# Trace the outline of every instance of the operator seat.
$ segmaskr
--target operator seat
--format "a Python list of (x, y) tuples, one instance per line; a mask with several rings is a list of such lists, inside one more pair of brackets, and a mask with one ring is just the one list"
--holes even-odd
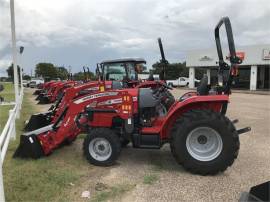
[(198, 88), (197, 86), (197, 91), (198, 95), (208, 95), (209, 93), (210, 88), (208, 84), (208, 79), (207, 75), (204, 75), (200, 82)]

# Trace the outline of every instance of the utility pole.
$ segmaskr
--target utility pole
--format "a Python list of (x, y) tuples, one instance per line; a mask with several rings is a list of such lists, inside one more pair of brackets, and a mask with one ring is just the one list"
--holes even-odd
[(18, 83), (18, 79), (17, 62), (17, 58), (16, 41), (15, 24), (14, 4), (14, 0), (10, 0), (10, 6), (11, 22), (11, 26), (12, 44), (13, 62), (14, 80), (15, 99), (16, 104), (20, 103), (19, 102), (19, 98)]
[[(24, 50), (24, 47), (22, 46), (21, 45), (19, 50), (20, 56), (20, 63), (19, 61), (20, 65), (20, 74), (21, 88), (21, 92), (23, 95), (23, 75), (22, 60), (22, 54)], [(22, 95), (20, 95), (21, 97), (22, 99)]]

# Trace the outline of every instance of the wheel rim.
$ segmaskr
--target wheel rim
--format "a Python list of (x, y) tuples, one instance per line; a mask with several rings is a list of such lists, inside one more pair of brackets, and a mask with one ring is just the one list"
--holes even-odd
[(191, 156), (197, 160), (202, 161), (210, 161), (218, 157), (222, 151), (223, 145), (222, 139), (219, 133), (215, 130), (211, 128), (207, 127), (198, 127), (191, 131), (188, 135), (186, 141), (186, 146), (188, 151)]
[(106, 161), (110, 157), (112, 153), (112, 149), (110, 144), (108, 140), (104, 138), (96, 138), (92, 140), (91, 141), (89, 145), (89, 152), (90, 154), (95, 160), (100, 161)]

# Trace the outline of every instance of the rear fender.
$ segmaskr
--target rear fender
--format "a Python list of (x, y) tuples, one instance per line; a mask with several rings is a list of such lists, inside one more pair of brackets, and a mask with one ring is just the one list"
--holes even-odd
[(177, 119), (184, 113), (191, 110), (195, 109), (199, 109), (212, 110), (217, 112), (221, 112), (223, 105), (229, 102), (229, 96), (227, 95), (209, 95), (207, 96), (195, 96), (188, 98), (185, 100), (181, 102), (177, 102), (173, 105), (168, 113), (168, 114), (162, 125), (161, 130), (161, 137), (162, 139), (166, 139), (170, 138), (170, 131), (176, 120)]

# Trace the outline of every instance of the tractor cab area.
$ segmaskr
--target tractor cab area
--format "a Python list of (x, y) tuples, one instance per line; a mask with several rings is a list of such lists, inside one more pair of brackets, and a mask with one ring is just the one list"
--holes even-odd
[(138, 74), (145, 70), (146, 70), (146, 65), (145, 67), (146, 61), (142, 58), (126, 58), (124, 59), (106, 60), (97, 65), (97, 67), (96, 71), (100, 79), (100, 80), (107, 81), (106, 83), (112, 83), (112, 88), (114, 89), (134, 87), (139, 84), (138, 83)]
[(130, 81), (138, 80), (138, 74), (146, 69), (146, 65), (145, 67), (146, 61), (142, 58), (124, 58), (126, 59), (107, 60), (103, 61), (100, 63), (102, 74), (102, 79), (105, 80), (132, 80)]

